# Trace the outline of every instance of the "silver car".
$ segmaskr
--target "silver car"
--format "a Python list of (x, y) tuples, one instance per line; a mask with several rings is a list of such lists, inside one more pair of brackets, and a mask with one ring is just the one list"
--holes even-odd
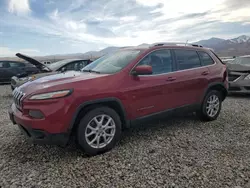
[(56, 74), (59, 72), (63, 72), (73, 70), (78, 71), (80, 70), (87, 65), (92, 62), (91, 60), (87, 59), (67, 59), (53, 63), (48, 65), (44, 65), (44, 64), (32, 58), (22, 54), (19, 53), (15, 55), (34, 65), (40, 70), (38, 74), (29, 75), (25, 74), (20, 74), (12, 77), (11, 80), (11, 86), (12, 90), (29, 81), (40, 78), (46, 76)]
[(232, 61), (233, 62), (227, 63), (228, 70), (229, 86), (229, 91), (235, 93), (250, 93), (250, 55), (249, 56), (245, 56), (237, 57)]

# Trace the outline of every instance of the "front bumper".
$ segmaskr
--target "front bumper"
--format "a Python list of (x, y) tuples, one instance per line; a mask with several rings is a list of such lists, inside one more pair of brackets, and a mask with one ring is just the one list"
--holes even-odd
[(30, 119), (27, 117), (22, 117), (21, 113), (17, 108), (16, 110), (15, 105), (12, 105), (8, 112), (9, 113), (9, 117), (13, 124), (17, 124), (22, 133), (27, 137), (29, 141), (34, 142), (32, 143), (43, 144), (58, 145), (63, 146), (67, 145), (67, 144), (69, 140), (69, 134), (67, 133), (50, 133), (44, 130), (32, 128), (32, 124), (36, 123), (35, 122), (34, 120)]

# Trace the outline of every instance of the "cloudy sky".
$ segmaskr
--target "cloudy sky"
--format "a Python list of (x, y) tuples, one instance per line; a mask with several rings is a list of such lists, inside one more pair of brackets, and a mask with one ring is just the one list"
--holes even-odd
[(195, 41), (212, 37), (231, 38), (236, 37), (243, 34), (250, 35), (250, 0), (143, 0), (0, 0), (0, 56), (12, 56), (17, 52), (21, 52), (33, 55), (41, 55), (85, 52), (92, 50), (99, 50), (108, 46), (115, 46), (138, 45), (142, 43), (150, 43), (162, 41)]

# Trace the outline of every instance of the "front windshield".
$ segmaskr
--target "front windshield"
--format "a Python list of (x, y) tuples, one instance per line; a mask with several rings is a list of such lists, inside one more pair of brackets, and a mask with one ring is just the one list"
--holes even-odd
[(126, 66), (133, 60), (137, 57), (140, 52), (139, 50), (125, 50), (123, 51), (119, 51), (113, 54), (104, 56), (96, 60), (82, 69), (82, 71), (87, 71), (89, 70), (99, 72), (105, 74), (112, 74), (117, 72), (121, 70)]
[(54, 63), (47, 65), (52, 71), (53, 69), (53, 71), (58, 69), (58, 67), (59, 69), (61, 65), (66, 63), (70, 61), (68, 60), (60, 60), (62, 61), (58, 61)]
[(234, 58), (236, 59), (231, 62), (234, 64), (239, 64), (246, 65), (250, 66), (250, 57), (236, 57), (238, 58)]

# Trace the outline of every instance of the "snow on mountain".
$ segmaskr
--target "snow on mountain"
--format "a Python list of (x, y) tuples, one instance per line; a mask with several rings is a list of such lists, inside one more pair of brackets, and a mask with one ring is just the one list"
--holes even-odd
[(241, 43), (250, 42), (250, 37), (245, 35), (243, 35), (236, 38), (228, 40), (233, 43)]

